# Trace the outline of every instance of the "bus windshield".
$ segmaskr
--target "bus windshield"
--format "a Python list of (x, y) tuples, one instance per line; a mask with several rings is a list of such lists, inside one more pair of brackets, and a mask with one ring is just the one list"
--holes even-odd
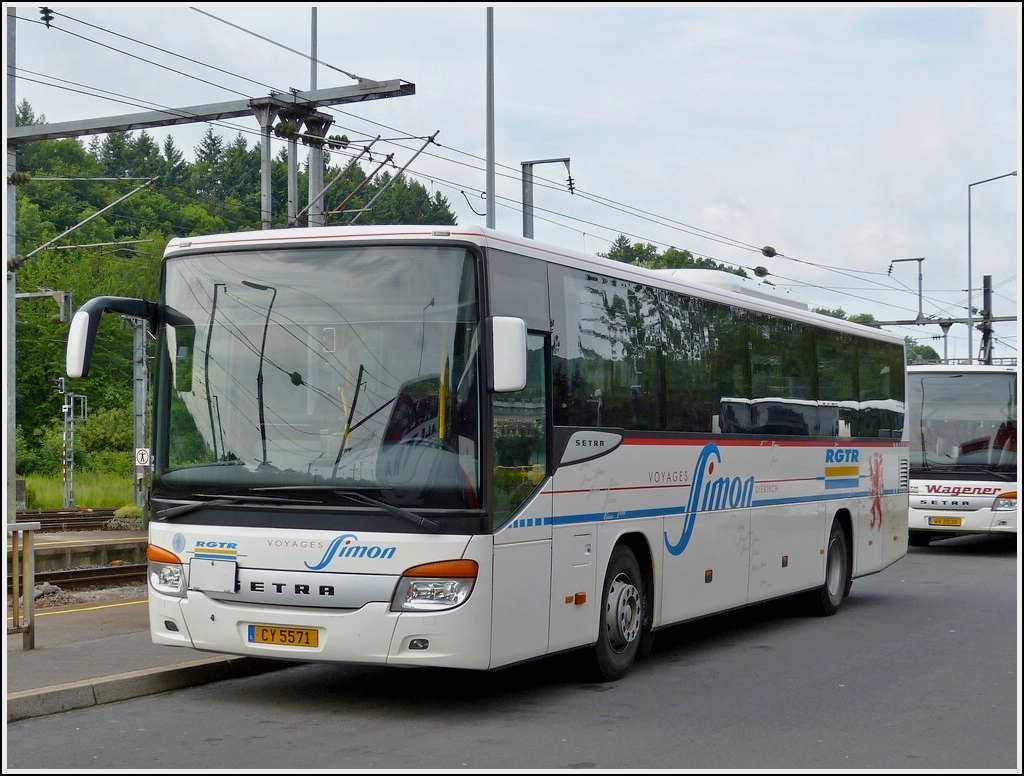
[(1013, 372), (955, 371), (911, 371), (908, 375), (907, 398), (911, 472), (923, 477), (926, 472), (949, 474), (957, 471), (980, 470), (1016, 474), (1016, 381)]
[(409, 505), (473, 506), (471, 493), (479, 490), (477, 261), (471, 251), (449, 246), (353, 246), (199, 252), (168, 259), (162, 285), (163, 326), (159, 327), (157, 412), (154, 427), (154, 493), (161, 493), (316, 487), (365, 491), (386, 502)]

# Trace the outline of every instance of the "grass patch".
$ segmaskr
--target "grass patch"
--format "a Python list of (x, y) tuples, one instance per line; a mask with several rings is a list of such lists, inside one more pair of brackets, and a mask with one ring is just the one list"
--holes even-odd
[[(115, 509), (135, 502), (134, 483), (131, 479), (98, 473), (76, 473), (74, 480), (74, 500), (76, 509)], [(40, 510), (60, 509), (64, 507), (64, 483), (62, 478), (28, 475), (25, 479), (25, 509)]]

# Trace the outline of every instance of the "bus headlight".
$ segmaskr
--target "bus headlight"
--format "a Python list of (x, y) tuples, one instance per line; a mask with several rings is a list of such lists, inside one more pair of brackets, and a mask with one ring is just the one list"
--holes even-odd
[(478, 570), (478, 563), (470, 560), (456, 560), (432, 563), (407, 569), (397, 585), (391, 604), (391, 611), (437, 611), (457, 607), (468, 599), (474, 587)]
[(149, 585), (153, 590), (162, 594), (180, 597), (186, 597), (186, 586), (184, 568), (179, 558), (172, 553), (153, 545), (147, 545), (148, 575)]
[(992, 507), (993, 511), (1008, 511), (1017, 509), (1017, 492), (1013, 491), (1000, 494), (995, 499)]

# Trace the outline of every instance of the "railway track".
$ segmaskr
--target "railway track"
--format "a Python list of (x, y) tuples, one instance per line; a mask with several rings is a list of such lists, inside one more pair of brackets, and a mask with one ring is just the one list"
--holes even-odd
[(132, 583), (145, 581), (147, 564), (126, 564), (120, 565), (42, 572), (35, 574), (36, 585), (48, 583), (66, 590), (78, 590), (99, 587), (112, 587)]
[[(146, 577), (146, 564), (115, 563), (114, 565), (87, 567), (45, 571), (37, 570), (34, 575), (35, 586), (49, 584), (67, 592), (71, 592), (108, 587), (117, 587), (144, 582)], [(18, 511), (17, 522), (38, 522), (41, 526), (37, 533), (86, 531), (103, 529), (114, 516), (114, 509), (97, 509), (93, 510), (48, 510)], [(7, 589), (9, 595), (13, 592), (11, 574), (8, 568)]]
[(17, 516), (17, 522), (40, 522), (40, 532), (53, 531), (92, 530), (103, 528), (114, 516), (115, 509), (96, 509), (94, 510), (46, 510), (18, 511)]
[[(36, 572), (34, 580), (37, 588), (41, 585), (51, 585), (69, 593), (100, 588), (110, 588), (145, 582), (147, 564), (128, 564), (124, 565), (70, 569), (56, 571)], [(9, 597), (13, 593), (10, 576), (8, 577), (7, 588)]]

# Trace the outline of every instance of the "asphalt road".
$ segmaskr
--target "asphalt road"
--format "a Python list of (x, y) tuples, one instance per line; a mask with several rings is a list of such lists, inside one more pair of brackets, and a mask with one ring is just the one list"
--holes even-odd
[(308, 665), (8, 724), (5, 739), (6, 773), (24, 769), (235, 770), (557, 770), (685, 769), (690, 770), (959, 770), (1021, 772), (1019, 558), (1016, 538), (971, 537), (937, 542), (917, 550), (880, 574), (858, 580), (837, 615), (826, 618), (807, 616), (790, 601), (772, 603), (661, 631), (653, 653), (619, 682), (598, 685), (581, 678), (578, 655), (563, 656), (491, 674), (324, 665)]

